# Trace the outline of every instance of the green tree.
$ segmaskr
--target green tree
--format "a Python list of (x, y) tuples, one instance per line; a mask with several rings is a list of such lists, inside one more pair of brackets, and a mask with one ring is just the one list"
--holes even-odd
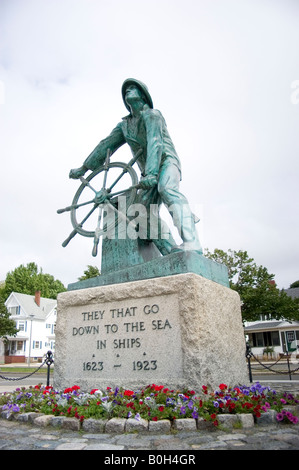
[(283, 290), (279, 290), (276, 285), (274, 279), (274, 275), (269, 273), (265, 267), (256, 265), (254, 259), (249, 257), (247, 251), (234, 251), (230, 249), (227, 253), (219, 249), (215, 249), (213, 254), (206, 250), (205, 256), (217, 262), (227, 266), (230, 285), (231, 288), (239, 293), (242, 303), (241, 309), (243, 321), (252, 321), (259, 320), (261, 315), (270, 315), (272, 319), (283, 319), (291, 321), (299, 320), (299, 304), (298, 299), (293, 299), (286, 294)]
[(298, 280), (294, 282), (290, 285), (290, 288), (295, 288), (299, 287), (299, 280)]
[(96, 277), (100, 275), (100, 273), (99, 269), (95, 266), (88, 265), (86, 270), (84, 271), (84, 275), (83, 275), (77, 279), (80, 281)]
[(15, 322), (11, 319), (10, 318), (9, 312), (7, 311), (6, 307), (2, 298), (0, 298), (0, 338), (4, 338), (4, 339), (8, 336), (14, 336), (16, 335), (18, 331), (16, 327)]
[(39, 270), (38, 266), (33, 261), (25, 266), (21, 265), (12, 271), (7, 273), (4, 286), (1, 288), (0, 297), (5, 301), (12, 292), (25, 293), (23, 294), (34, 295), (36, 290), (41, 290), (41, 297), (56, 299), (58, 294), (67, 290), (59, 280), (55, 280), (53, 276), (49, 274), (43, 273), (42, 269)]

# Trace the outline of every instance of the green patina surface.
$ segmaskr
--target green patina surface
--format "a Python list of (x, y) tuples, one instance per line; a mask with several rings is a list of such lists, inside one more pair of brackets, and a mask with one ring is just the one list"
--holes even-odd
[(201, 255), (191, 251), (177, 252), (129, 267), (125, 267), (116, 271), (112, 271), (97, 277), (74, 283), (68, 285), (68, 290), (74, 290), (107, 285), (141, 280), (187, 273), (193, 273), (205, 277), (205, 278), (218, 283), (229, 288), (228, 272), (226, 266), (217, 263), (208, 259)]
[[(94, 238), (93, 256), (96, 256), (100, 237), (103, 235), (101, 272), (101, 276), (70, 284), (67, 289), (73, 290), (169, 276), (188, 273), (193, 273), (229, 287), (228, 273), (226, 267), (204, 257), (195, 226), (198, 218), (192, 213), (186, 198), (179, 190), (181, 175), (181, 164), (161, 112), (154, 108), (151, 96), (146, 85), (133, 78), (124, 81), (122, 88), (122, 96), (129, 115), (122, 119), (107, 137), (102, 140), (85, 160), (81, 167), (70, 171), (70, 178), (80, 179), (82, 183), (75, 196), (72, 205), (58, 211), (60, 213), (71, 211), (71, 218), (74, 229), (62, 246), (66, 246), (76, 233)], [(127, 224), (132, 222), (127, 215), (127, 210), (121, 211), (119, 198), (121, 193), (126, 194), (128, 205), (140, 205), (136, 212), (143, 215), (134, 228), (138, 234), (136, 239), (122, 235), (119, 221), (125, 219)], [(113, 227), (117, 229), (115, 236), (110, 239), (101, 228), (104, 204), (118, 215)], [(183, 243), (178, 247), (169, 228), (162, 220), (159, 213), (162, 203), (167, 208)], [(123, 144), (128, 144), (134, 156), (127, 165), (120, 163), (110, 163), (110, 158)], [(87, 232), (82, 226), (97, 208), (99, 212), (97, 226), (94, 231)], [(116, 186), (128, 172), (132, 179), (130, 188), (117, 190)], [(99, 191), (94, 189), (90, 181), (100, 173), (103, 177), (102, 189)], [(85, 188), (94, 191), (93, 199), (80, 201), (81, 194)], [(118, 177), (108, 184), (108, 171), (117, 169), (121, 171)], [(90, 211), (78, 221), (75, 210), (85, 208)], [(141, 173), (141, 178), (138, 184), (136, 174), (132, 167), (136, 162)], [(93, 172), (86, 178), (82, 178), (88, 170)], [(152, 234), (152, 228), (157, 226), (157, 234)]]

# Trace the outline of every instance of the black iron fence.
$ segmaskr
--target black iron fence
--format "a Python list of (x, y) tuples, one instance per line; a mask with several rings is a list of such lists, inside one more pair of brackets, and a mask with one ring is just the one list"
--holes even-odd
[(49, 350), (46, 354), (45, 358), (41, 365), (36, 369), (28, 374), (24, 376), (16, 378), (14, 377), (5, 377), (1, 375), (0, 374), (0, 379), (12, 381), (16, 381), (25, 379), (33, 375), (40, 370), (43, 366), (47, 365), (47, 386), (51, 385), (50, 384), (50, 367), (54, 362), (53, 353)]
[[(249, 343), (246, 346), (246, 358), (247, 358), (249, 378), (250, 382), (253, 382), (252, 375), (252, 371), (255, 370), (260, 372), (264, 369), (268, 372), (281, 375), (288, 375), (290, 380), (292, 380), (292, 375), (299, 371), (299, 367), (292, 369), (290, 364), (294, 362), (289, 360), (291, 358), (290, 354), (281, 354), (278, 360), (271, 365), (262, 363), (252, 352)], [(278, 363), (283, 364), (287, 364), (287, 370), (275, 370), (273, 369)], [(257, 368), (259, 369), (253, 367), (252, 358), (263, 368)], [(299, 363), (299, 361), (295, 362)]]
[[(271, 365), (262, 363), (252, 352), (249, 344), (246, 345), (246, 357), (248, 366), (249, 380), (253, 383), (252, 372), (257, 369), (260, 373), (263, 369), (269, 372), (281, 375), (288, 375), (290, 380), (292, 380), (292, 375), (299, 371), (299, 367), (292, 369), (291, 366), (290, 355), (286, 354), (280, 356), (278, 360)], [(16, 381), (25, 379), (33, 375), (46, 365), (47, 367), (47, 386), (51, 385), (50, 384), (50, 367), (54, 362), (53, 353), (50, 351), (48, 351), (42, 364), (38, 368), (26, 375), (18, 378), (12, 377), (6, 377), (0, 374), (0, 379), (12, 381)], [(287, 364), (287, 370), (275, 370), (273, 369), (280, 361), (283, 365)], [(252, 359), (254, 359), (256, 363), (263, 367), (258, 369), (253, 366)], [(295, 362), (299, 363), (299, 361)]]

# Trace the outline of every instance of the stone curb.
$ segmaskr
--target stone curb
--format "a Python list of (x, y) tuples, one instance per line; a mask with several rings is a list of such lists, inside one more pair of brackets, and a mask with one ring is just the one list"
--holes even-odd
[[(53, 426), (63, 429), (77, 431), (82, 430), (88, 433), (105, 433), (110, 434), (133, 433), (159, 433), (166, 434), (172, 431), (194, 432), (198, 430), (203, 431), (213, 431), (215, 427), (212, 422), (206, 421), (202, 418), (195, 419), (189, 418), (176, 419), (172, 421), (165, 419), (157, 421), (148, 421), (144, 419), (137, 420), (133, 418), (113, 418), (109, 420), (96, 419), (92, 418), (85, 419), (82, 423), (76, 418), (70, 418), (63, 416), (46, 415), (41, 413), (31, 412), (19, 414), (12, 413), (8, 410), (3, 410), (0, 406), (0, 418), (10, 420), (31, 424), (41, 427)], [(248, 428), (261, 425), (269, 425), (277, 423), (276, 416), (277, 412), (272, 409), (262, 414), (260, 418), (256, 418), (251, 414), (218, 414), (217, 417), (219, 424), (228, 429), (232, 429), (233, 427)]]

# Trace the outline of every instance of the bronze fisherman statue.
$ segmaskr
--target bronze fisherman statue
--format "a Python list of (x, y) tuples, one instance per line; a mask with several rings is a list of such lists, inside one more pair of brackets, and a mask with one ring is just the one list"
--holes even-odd
[(70, 171), (70, 178), (76, 179), (81, 177), (89, 170), (95, 170), (104, 164), (108, 149), (110, 149), (111, 155), (126, 142), (130, 147), (133, 155), (139, 154), (137, 162), (142, 175), (137, 196), (138, 202), (144, 205), (148, 210), (152, 207), (157, 207), (156, 216), (159, 217), (158, 213), (162, 202), (167, 207), (173, 219), (174, 224), (178, 231), (183, 243), (178, 247), (168, 228), (162, 221), (158, 237), (151, 240), (157, 247), (163, 256), (175, 251), (190, 250), (203, 254), (195, 226), (195, 221), (186, 198), (179, 190), (179, 185), (181, 178), (181, 164), (167, 129), (165, 121), (160, 111), (154, 109), (153, 102), (146, 85), (135, 79), (126, 79), (122, 86), (122, 95), (124, 103), (129, 113), (112, 131), (110, 135), (101, 141), (86, 159), (81, 167)]

